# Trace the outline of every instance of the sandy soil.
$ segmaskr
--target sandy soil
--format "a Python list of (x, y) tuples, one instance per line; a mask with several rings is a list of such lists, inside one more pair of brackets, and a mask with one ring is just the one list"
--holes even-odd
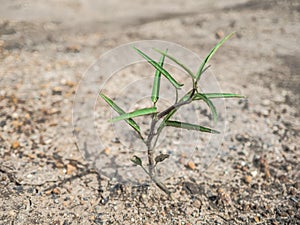
[[(278, 1), (274, 0), (258, 1), (232, 0), (228, 1), (164, 0), (157, 4), (146, 1), (133, 0), (127, 3), (117, 0), (107, 2), (94, 0), (78, 1), (65, 0), (61, 1), (8, 1), (0, 0), (0, 199), (0, 224), (160, 224), (300, 224), (300, 218), (300, 132), (299, 112), (300, 106), (300, 88), (299, 66), (300, 56), (299, 40), (300, 5), (298, 0)], [(224, 45), (211, 61), (212, 71), (223, 91), (244, 94), (248, 100), (226, 100), (226, 115), (221, 115), (226, 128), (218, 156), (211, 158), (208, 168), (202, 163), (211, 149), (195, 154), (192, 160), (196, 168), (186, 166), (187, 156), (179, 152), (184, 141), (173, 140), (160, 146), (162, 152), (172, 150), (179, 153), (168, 161), (178, 169), (164, 182), (173, 192), (173, 199), (168, 199), (166, 195), (149, 182), (122, 182), (97, 172), (82, 155), (75, 143), (72, 122), (72, 104), (83, 73), (105, 52), (120, 45), (140, 40), (161, 40), (178, 43), (203, 57), (222, 36), (236, 30), (236, 35)], [(99, 150), (99, 158), (119, 152), (114, 165), (119, 168), (123, 163), (128, 162), (127, 145), (122, 145), (122, 137), (101, 135), (107, 142), (107, 147)], [(123, 70), (121, 74), (130, 77), (130, 70)], [(143, 72), (143, 67), (138, 68), (133, 73)], [(119, 87), (112, 87), (112, 93), (117, 92)]]

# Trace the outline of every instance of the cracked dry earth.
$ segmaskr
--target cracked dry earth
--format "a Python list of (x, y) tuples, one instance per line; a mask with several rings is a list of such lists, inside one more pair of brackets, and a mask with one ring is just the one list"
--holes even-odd
[[(300, 127), (299, 116), (300, 104), (299, 95), (300, 91), (299, 63), (300, 5), (298, 1), (244, 1), (240, 0), (222, 1), (162, 1), (161, 7), (142, 1), (133, 1), (129, 4), (115, 0), (108, 3), (92, 1), (38, 1), (1, 1), (0, 44), (0, 224), (51, 224), (56, 225), (79, 224), (227, 224), (300, 224)], [(213, 160), (208, 168), (203, 168), (201, 154), (192, 158), (194, 166), (187, 166), (186, 161), (178, 159), (173, 162), (180, 168), (177, 174), (164, 181), (173, 193), (173, 199), (169, 199), (151, 183), (122, 183), (104, 176), (89, 165), (76, 146), (72, 124), (72, 103), (82, 75), (91, 64), (107, 51), (122, 44), (145, 39), (155, 39), (176, 42), (202, 56), (221, 38), (234, 30), (236, 34), (220, 49), (211, 61), (212, 69), (223, 91), (244, 94), (247, 100), (229, 100), (225, 102), (227, 112), (224, 118), (226, 129), (219, 153)], [(109, 140), (108, 150), (99, 149), (99, 156), (120, 150), (120, 156), (125, 163), (129, 157), (122, 153), (125, 147), (114, 138)], [(169, 141), (166, 151), (180, 149), (180, 143)]]

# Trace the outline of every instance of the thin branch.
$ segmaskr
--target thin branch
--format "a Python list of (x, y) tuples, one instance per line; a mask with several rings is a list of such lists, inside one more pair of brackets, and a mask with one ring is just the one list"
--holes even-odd
[(157, 118), (160, 119), (165, 116), (172, 111), (172, 110), (177, 109), (182, 106), (188, 104), (192, 102), (192, 98), (194, 95), (196, 91), (195, 87), (194, 89), (193, 87), (192, 92), (188, 99), (184, 101), (176, 103), (160, 113), (157, 114)]

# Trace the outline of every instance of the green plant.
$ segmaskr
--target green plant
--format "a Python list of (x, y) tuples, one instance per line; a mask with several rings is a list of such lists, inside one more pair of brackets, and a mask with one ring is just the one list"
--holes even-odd
[[(123, 110), (111, 99), (102, 93), (99, 95), (120, 115), (109, 120), (111, 122), (116, 122), (124, 119), (135, 131), (147, 147), (148, 167), (145, 167), (140, 157), (134, 155), (131, 161), (135, 164), (141, 167), (154, 183), (169, 196), (171, 194), (170, 190), (160, 181), (158, 179), (155, 173), (155, 168), (157, 164), (162, 162), (170, 156), (166, 154), (155, 154), (155, 147), (158, 139), (163, 129), (170, 126), (172, 127), (211, 133), (218, 134), (218, 131), (210, 128), (198, 125), (179, 121), (171, 120), (172, 116), (176, 113), (179, 108), (192, 102), (201, 100), (207, 104), (211, 111), (214, 121), (217, 121), (217, 111), (211, 99), (216, 98), (244, 98), (241, 95), (228, 93), (203, 93), (198, 87), (198, 83), (202, 74), (206, 71), (209, 66), (206, 66), (207, 63), (222, 44), (234, 34), (232, 32), (214, 46), (201, 64), (196, 74), (172, 56), (167, 53), (157, 49), (154, 50), (161, 54), (160, 62), (156, 62), (147, 55), (137, 48), (133, 47), (142, 57), (156, 69), (153, 83), (151, 99), (153, 104), (153, 107), (140, 109), (127, 113)], [(180, 66), (190, 76), (193, 88), (186, 93), (179, 99), (178, 96), (178, 91), (183, 85), (175, 80), (171, 74), (164, 68), (164, 64), (165, 56)], [(175, 87), (176, 100), (174, 104), (159, 112), (157, 111), (156, 104), (159, 99), (161, 74)], [(144, 136), (141, 131), (140, 126), (135, 122), (133, 118), (147, 115), (151, 115), (151, 123), (148, 135)]]

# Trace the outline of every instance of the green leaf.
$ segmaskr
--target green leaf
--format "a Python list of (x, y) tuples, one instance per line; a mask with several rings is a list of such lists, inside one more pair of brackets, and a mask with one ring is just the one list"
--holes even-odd
[(167, 154), (161, 154), (157, 156), (156, 155), (155, 160), (156, 164), (163, 161), (168, 158), (169, 158), (169, 155)]
[(135, 47), (132, 47), (143, 57), (153, 66), (163, 74), (171, 83), (174, 87), (178, 89), (184, 85), (179, 83), (169, 74), (169, 72), (167, 71), (152, 59), (140, 50)]
[(207, 98), (211, 99), (216, 98), (245, 98), (245, 96), (237, 94), (229, 93), (203, 93), (203, 96), (204, 94)]
[(174, 62), (187, 72), (194, 80), (195, 76), (191, 70), (182, 63), (180, 62), (172, 56), (166, 53), (154, 48), (154, 50), (163, 55), (164, 56), (165, 56)]
[(144, 108), (136, 110), (135, 111), (123, 114), (117, 117), (115, 117), (109, 120), (109, 122), (115, 122), (117, 121), (129, 119), (135, 117), (146, 115), (157, 113), (157, 109), (156, 107), (152, 107), (150, 108)]
[(193, 97), (193, 100), (202, 100), (207, 104), (210, 109), (213, 116), (214, 123), (215, 122), (217, 122), (218, 117), (216, 109), (214, 105), (210, 99), (206, 97), (208, 96), (205, 95), (200, 93), (196, 93)]
[(205, 127), (198, 125), (182, 122), (176, 121), (172, 121), (170, 120), (165, 122), (166, 126), (170, 126), (174, 127), (179, 128), (190, 130), (194, 130), (198, 131), (212, 133), (217, 134), (221, 133), (219, 131), (215, 130)]
[(234, 32), (228, 35), (219, 42), (214, 46), (206, 57), (205, 59), (200, 66), (198, 71), (197, 72), (196, 76), (196, 80), (197, 82), (200, 78), (204, 68), (205, 64), (208, 62), (218, 49), (218, 48), (222, 46), (225, 41), (231, 37), (234, 33)]
[[(109, 98), (105, 95), (102, 93), (98, 94), (116, 111), (119, 115), (121, 115), (125, 114), (125, 111), (123, 110)], [(138, 124), (132, 119), (126, 119), (125, 121), (135, 130), (139, 133), (140, 133), (140, 128)]]
[(142, 161), (138, 156), (134, 155), (133, 158), (130, 159), (133, 163), (137, 165), (142, 166)]
[[(157, 69), (155, 75), (154, 79), (152, 91), (152, 95), (151, 97), (152, 101), (154, 104), (158, 101), (159, 97), (160, 85), (161, 72), (158, 70)], [(165, 56), (163, 55), (160, 60), (159, 64), (162, 68), (163, 67)]]

